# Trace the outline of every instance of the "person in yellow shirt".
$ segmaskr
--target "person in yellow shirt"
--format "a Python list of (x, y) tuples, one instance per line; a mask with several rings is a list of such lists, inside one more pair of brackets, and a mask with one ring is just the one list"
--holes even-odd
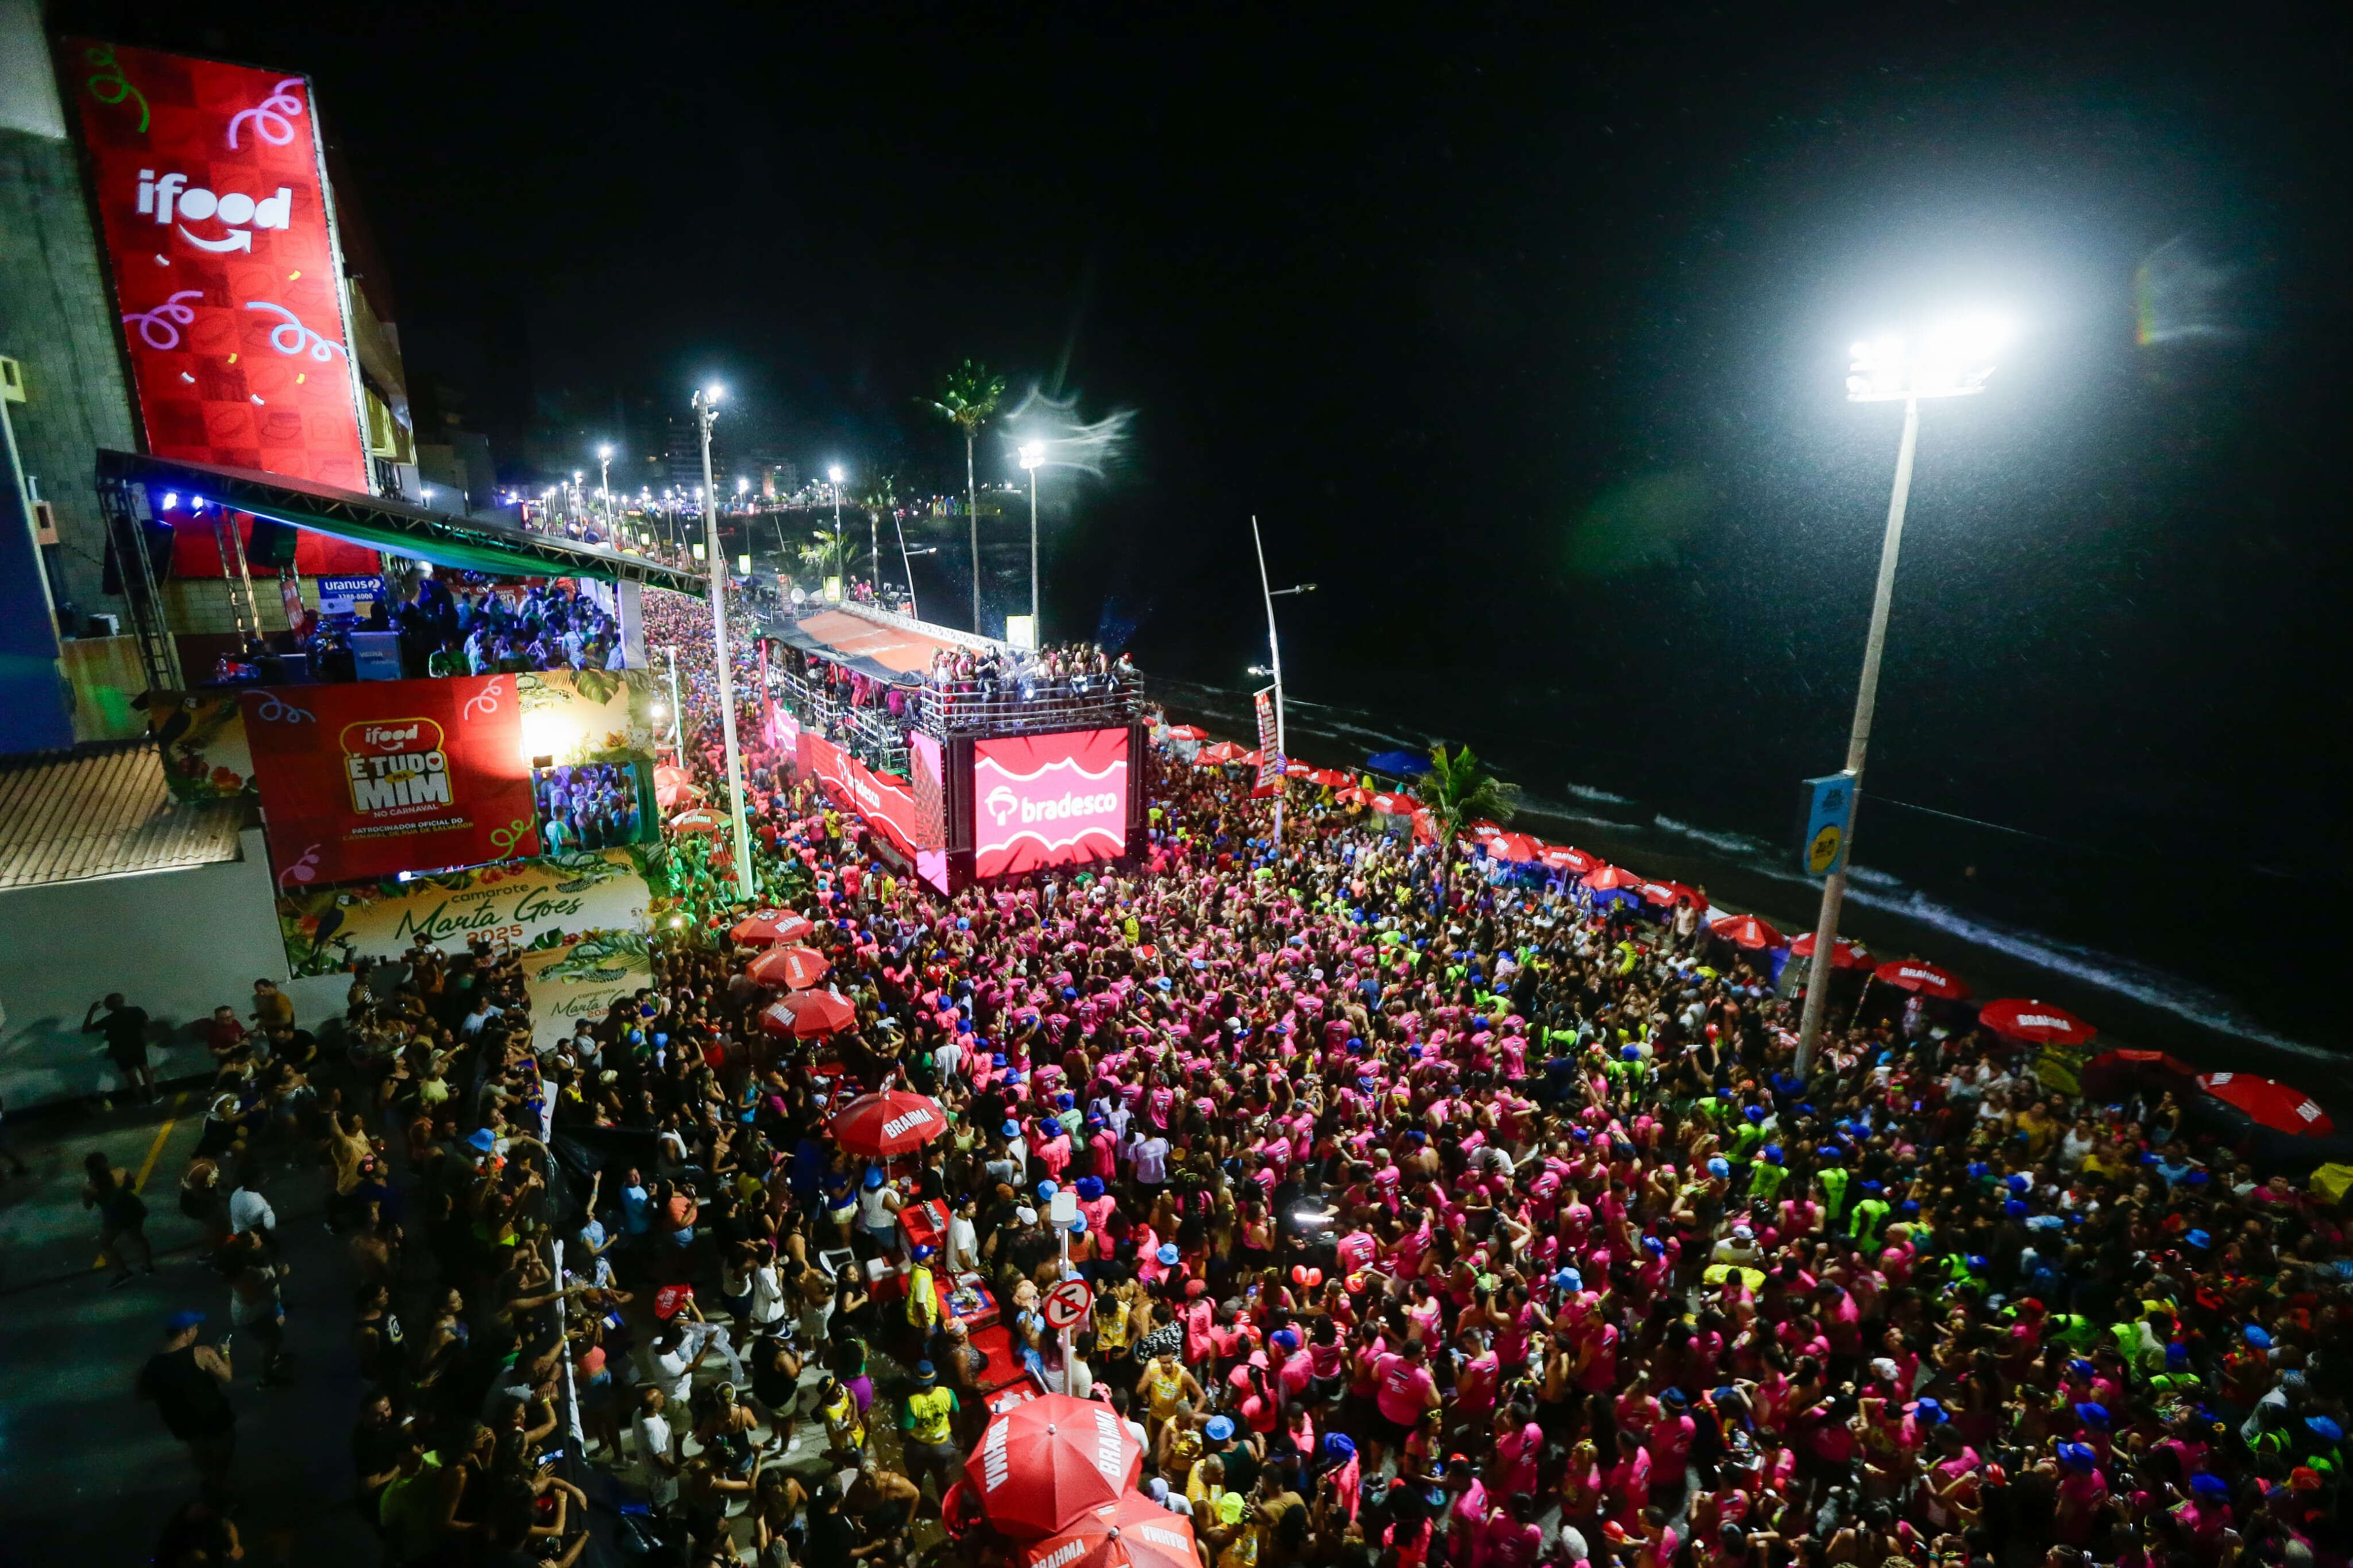
[(940, 1386), (935, 1366), (927, 1359), (915, 1363), (916, 1388), (905, 1397), (900, 1417), (906, 1472), (920, 1489), (925, 1473), (936, 1474), (939, 1493), (944, 1500), (961, 1470), (962, 1454), (954, 1437), (955, 1419), (960, 1407), (955, 1391)]

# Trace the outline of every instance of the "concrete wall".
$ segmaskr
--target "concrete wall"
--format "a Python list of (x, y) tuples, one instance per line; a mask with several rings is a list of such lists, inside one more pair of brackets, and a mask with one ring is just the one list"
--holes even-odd
[(324, 1017), (341, 1016), (347, 979), (334, 974), (291, 985), (275, 916), (272, 884), (260, 832), (254, 828), (242, 835), (240, 860), (190, 869), (79, 881), (0, 892), (0, 1100), (11, 1113), (38, 1103), (113, 1089), (118, 1080), (99, 1037), (79, 1033), (89, 1005), (113, 989), (146, 1010), (160, 1027), (150, 1056), (160, 1079), (208, 1071), (211, 1059), (189, 1029), (224, 1002), (249, 1014), (252, 982), (267, 976), (290, 989), (301, 1026), (316, 1030)]
[(95, 448), (138, 449), (113, 307), (73, 144), (68, 140), (37, 7), (27, 0), (0, 0), (0, 352), (23, 361), (28, 401), (11, 410), (24, 468), (55, 509), (60, 542), (47, 550), (61, 595), (82, 614), (109, 610), (127, 613), (127, 605), (100, 591), (104, 546), (94, 481)]

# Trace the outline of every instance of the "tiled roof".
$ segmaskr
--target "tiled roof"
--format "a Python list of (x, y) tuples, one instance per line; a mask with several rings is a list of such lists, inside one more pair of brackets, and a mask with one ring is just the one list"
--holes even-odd
[(156, 871), (237, 859), (244, 808), (237, 804), (192, 805), (176, 802), (168, 792), (159, 755), (151, 742), (142, 741), (0, 760), (0, 890), (114, 875)]

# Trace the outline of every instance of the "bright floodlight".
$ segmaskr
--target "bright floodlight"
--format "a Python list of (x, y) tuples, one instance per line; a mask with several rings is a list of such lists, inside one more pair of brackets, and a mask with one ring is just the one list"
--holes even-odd
[(843, 482), (846, 477), (845, 469), (840, 465), (833, 465), (828, 469), (829, 481), (837, 485)]
[(1963, 395), (1981, 393), (2010, 335), (2007, 324), (1997, 317), (1980, 315), (1948, 319), (1928, 329), (1915, 342), (1893, 333), (1852, 344), (1847, 390), (1852, 402), (1890, 401)]
[(1043, 447), (1040, 443), (1024, 443), (1018, 449), (1018, 455), (1021, 466), (1026, 469), (1033, 469), (1041, 465), (1043, 458)]
[(597, 450), (600, 460), (609, 460), (613, 454), (613, 448), (609, 444), (600, 445)]
[(714, 404), (723, 396), (723, 389), (720, 386), (715, 384), (703, 390), (703, 396), (706, 401)]

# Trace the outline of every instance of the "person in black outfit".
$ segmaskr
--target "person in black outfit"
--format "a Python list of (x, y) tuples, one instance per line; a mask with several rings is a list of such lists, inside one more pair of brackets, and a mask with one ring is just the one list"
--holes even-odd
[[(149, 1016), (142, 1008), (128, 1005), (122, 993), (111, 993), (87, 1009), (81, 1033), (100, 1033), (106, 1040), (104, 1050), (121, 1075), (124, 1090), (135, 1089), (150, 1102), (158, 1097), (148, 1053)], [(101, 1016), (99, 1008), (107, 1009)]]
[(142, 1369), (138, 1384), (139, 1397), (155, 1404), (173, 1436), (186, 1444), (206, 1482), (224, 1480), (234, 1458), (237, 1418), (224, 1391), (233, 1376), (227, 1337), (216, 1347), (195, 1342), (206, 1315), (185, 1309), (167, 1319), (164, 1339)]

